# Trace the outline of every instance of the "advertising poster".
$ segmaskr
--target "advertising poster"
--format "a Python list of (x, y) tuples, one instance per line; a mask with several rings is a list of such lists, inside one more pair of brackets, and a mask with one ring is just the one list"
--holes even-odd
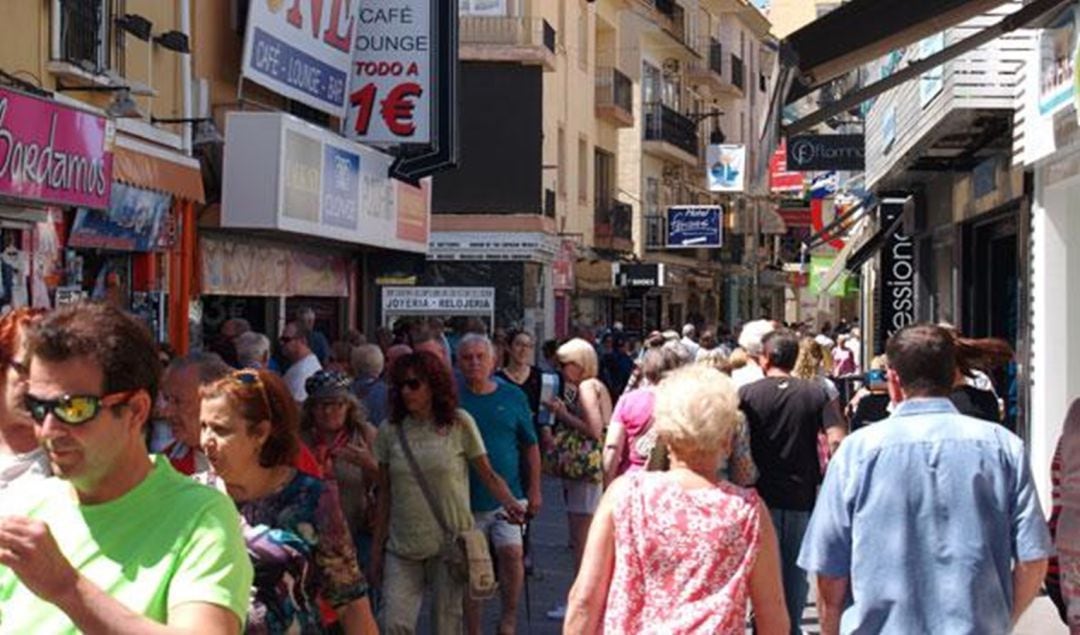
[(172, 199), (170, 195), (116, 183), (112, 187), (110, 207), (104, 211), (79, 208), (70, 231), (68, 247), (97, 248), (121, 251), (148, 252), (157, 250), (159, 246), (159, 236), (169, 212)]
[(722, 246), (722, 208), (718, 206), (677, 206), (668, 208), (668, 227), (667, 248), (718, 248)]
[(323, 0), (319, 2), (287, 2), (283, 0), (250, 0), (242, 63), (243, 76), (283, 96), (339, 118), (344, 115), (352, 46), (356, 30), (355, 4), (350, 0)]
[(708, 147), (707, 154), (707, 171), (708, 189), (713, 192), (743, 192), (745, 188), (746, 151), (745, 145), (723, 145), (713, 144)]
[(373, 145), (426, 144), (431, 142), (430, 128), (432, 111), (431, 98), (432, 89), (431, 76), (432, 57), (431, 42), (431, 0), (402, 0), (391, 5), (382, 0), (359, 0), (359, 30), (354, 43), (350, 73), (349, 101), (344, 133), (354, 140)]
[(1074, 53), (1077, 43), (1075, 23), (1075, 9), (1071, 8), (1064, 12), (1041, 32), (1039, 39), (1039, 78), (1038, 107), (1040, 115), (1045, 117), (1060, 111), (1070, 103), (1073, 95)]

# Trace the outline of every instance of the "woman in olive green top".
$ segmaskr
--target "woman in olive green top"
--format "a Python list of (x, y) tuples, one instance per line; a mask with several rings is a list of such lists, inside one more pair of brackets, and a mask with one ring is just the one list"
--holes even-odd
[(427, 583), (433, 592), (432, 627), (435, 634), (461, 632), (465, 583), (452, 577), (439, 554), (447, 538), (432, 512), (404, 454), (398, 436), (398, 426), (403, 426), (409, 446), (449, 528), (456, 532), (472, 528), (473, 518), (470, 508), (468, 471), (470, 465), (512, 518), (522, 519), (525, 511), (502, 479), (492, 470), (476, 423), (465, 411), (458, 409), (455, 385), (449, 368), (436, 355), (419, 351), (398, 359), (390, 370), (390, 423), (380, 427), (374, 448), (379, 467), (378, 501), (372, 553), (372, 584), (382, 585), (384, 634), (413, 634)]

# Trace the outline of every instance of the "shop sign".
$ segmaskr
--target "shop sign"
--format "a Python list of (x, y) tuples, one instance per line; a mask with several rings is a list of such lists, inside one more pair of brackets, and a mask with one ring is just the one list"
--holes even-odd
[(615, 286), (622, 287), (644, 289), (664, 286), (664, 263), (651, 264), (641, 263), (617, 263), (613, 269)]
[(160, 245), (160, 236), (168, 218), (172, 200), (170, 195), (134, 187), (116, 182), (112, 187), (110, 206), (103, 212), (79, 207), (70, 231), (68, 246), (79, 248), (95, 248), (121, 251), (148, 252), (157, 250)]
[(1038, 111), (1040, 116), (1048, 117), (1065, 108), (1072, 102), (1074, 79), (1074, 56), (1077, 43), (1075, 19), (1075, 9), (1070, 7), (1042, 31), (1039, 38), (1039, 64)]
[[(881, 314), (878, 323), (876, 337), (878, 345), (875, 350), (883, 350), (885, 344), (894, 333), (916, 321), (915, 306), (915, 277), (914, 242), (909, 236), (903, 235), (902, 228), (888, 237), (879, 254), (880, 261), (879, 300)], [(882, 227), (890, 227), (904, 213), (904, 201), (896, 202), (884, 199), (880, 208), (880, 223)]]
[(426, 253), (430, 212), (430, 185), (406, 186), (388, 176), (392, 157), (282, 113), (230, 113), (227, 120), (222, 205), (222, 227), (245, 229), (271, 229), (321, 237), (339, 241), (422, 253)]
[(775, 193), (792, 192), (801, 192), (804, 188), (804, 175), (800, 172), (790, 170), (787, 163), (786, 138), (781, 138), (779, 146), (770, 159), (769, 172), (770, 191)]
[(861, 134), (847, 134), (843, 135), (805, 135), (794, 137), (788, 140), (787, 149), (787, 166), (789, 170), (800, 171), (821, 171), (825, 170), (860, 171), (865, 168), (865, 137)]
[(432, 0), (400, 0), (390, 5), (384, 0), (360, 0), (358, 14), (360, 26), (354, 42), (350, 72), (350, 89), (344, 133), (355, 140), (373, 145), (426, 144), (431, 142), (432, 89), (431, 76), (432, 54)]
[(491, 287), (382, 287), (382, 308), (384, 316), (417, 315), (462, 316), (473, 315), (486, 316), (493, 315), (495, 306), (495, 289)]
[(326, 297), (348, 297), (349, 291), (348, 260), (343, 256), (291, 249), (287, 246), (214, 236), (201, 236), (200, 241), (200, 254), (202, 293), (209, 295), (227, 295), (272, 297), (298, 295)]
[(713, 144), (708, 146), (706, 164), (708, 189), (713, 192), (743, 192), (745, 188), (746, 156), (746, 145), (727, 145)]
[(667, 248), (718, 248), (722, 246), (722, 219), (723, 211), (721, 206), (677, 206), (668, 208), (668, 227)]
[(249, 4), (241, 75), (282, 95), (339, 118), (344, 116), (349, 67), (353, 40), (356, 31), (356, 17), (351, 0), (326, 0), (315, 2), (272, 0), (252, 0)]
[(822, 290), (822, 283), (830, 276), (830, 272), (834, 267), (837, 257), (833, 255), (811, 255), (808, 287), (811, 293), (819, 296), (825, 293), (831, 296), (841, 298), (850, 297), (857, 292), (857, 280), (845, 271), (841, 272), (834, 282), (826, 290)]
[(115, 129), (107, 118), (0, 87), (0, 195), (49, 203), (103, 209), (108, 208), (112, 179), (113, 157), (112, 146)]

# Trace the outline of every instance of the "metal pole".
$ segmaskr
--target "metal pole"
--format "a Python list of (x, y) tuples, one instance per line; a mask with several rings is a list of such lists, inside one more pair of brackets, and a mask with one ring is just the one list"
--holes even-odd
[(759, 257), (760, 235), (760, 226), (759, 203), (754, 200), (752, 215), (752, 232), (753, 236), (752, 255), (752, 262), (753, 270), (752, 275), (751, 298), (751, 310), (748, 320), (752, 320), (757, 319), (759, 308), (759, 296), (760, 274)]

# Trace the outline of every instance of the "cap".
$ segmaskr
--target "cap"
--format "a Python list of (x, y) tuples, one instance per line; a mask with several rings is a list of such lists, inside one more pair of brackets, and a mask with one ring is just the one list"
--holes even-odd
[(348, 395), (351, 383), (349, 377), (338, 371), (318, 370), (305, 381), (305, 388), (309, 399), (330, 399)]

